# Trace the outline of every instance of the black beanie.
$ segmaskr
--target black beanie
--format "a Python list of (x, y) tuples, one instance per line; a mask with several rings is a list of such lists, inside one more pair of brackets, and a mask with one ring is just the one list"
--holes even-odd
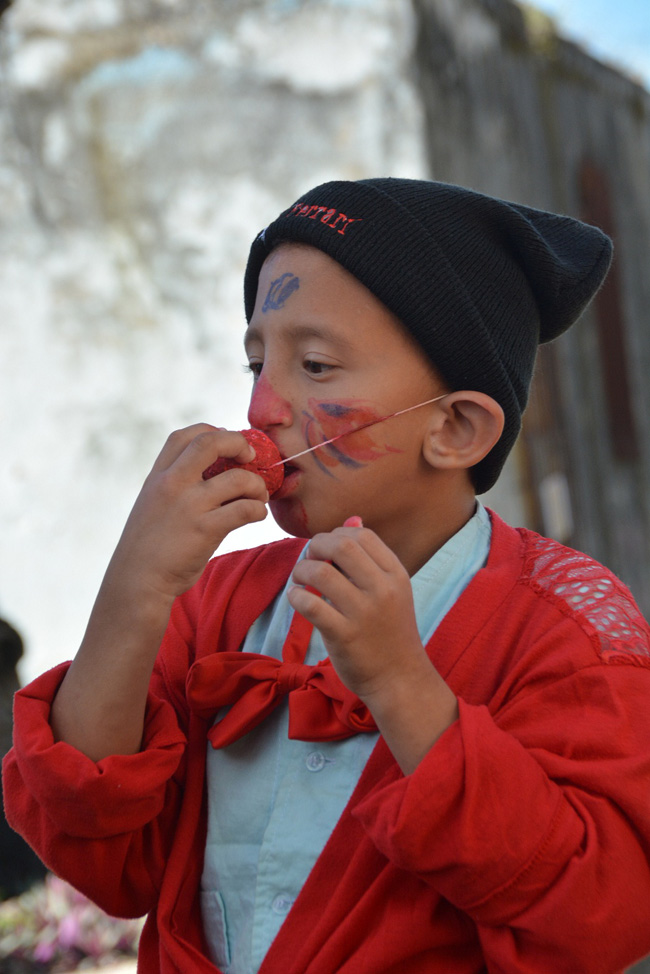
[(554, 339), (574, 323), (602, 283), (612, 258), (611, 240), (599, 230), (574, 219), (493, 198), (449, 183), (380, 177), (353, 182), (337, 181), (323, 184), (305, 194), (256, 237), (251, 247), (244, 283), (246, 317), (250, 321), (254, 308), (259, 274), (264, 260), (279, 241), (305, 242), (328, 254), (362, 283), (403, 323), (452, 390), (478, 390), (494, 398), (505, 411), (505, 428), (497, 445), (471, 472), (477, 494), (493, 486), (518, 435), (527, 398), (538, 344)]

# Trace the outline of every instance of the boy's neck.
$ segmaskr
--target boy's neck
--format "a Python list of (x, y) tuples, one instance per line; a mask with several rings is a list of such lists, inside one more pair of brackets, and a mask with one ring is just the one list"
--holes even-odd
[(455, 499), (452, 503), (439, 507), (432, 513), (425, 530), (423, 527), (421, 513), (414, 511), (412, 518), (382, 531), (382, 539), (399, 558), (411, 577), (452, 537), (469, 521), (476, 511), (476, 497), (471, 493)]

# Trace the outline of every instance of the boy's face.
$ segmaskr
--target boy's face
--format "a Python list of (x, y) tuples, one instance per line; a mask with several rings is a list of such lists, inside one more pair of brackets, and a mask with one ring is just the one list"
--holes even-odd
[[(305, 245), (283, 244), (269, 255), (260, 274), (255, 309), (244, 341), (254, 384), (248, 416), (251, 425), (268, 433), (284, 457), (447, 391), (431, 366), (389, 310), (349, 273), (321, 251)], [(422, 456), (421, 448), (432, 407), (427, 406), (349, 435), (297, 459), (288, 467), (284, 484), (269, 503), (275, 520), (288, 533), (305, 538), (341, 525), (348, 516), (355, 514), (387, 541), (400, 525), (413, 527), (430, 487), (431, 469)]]

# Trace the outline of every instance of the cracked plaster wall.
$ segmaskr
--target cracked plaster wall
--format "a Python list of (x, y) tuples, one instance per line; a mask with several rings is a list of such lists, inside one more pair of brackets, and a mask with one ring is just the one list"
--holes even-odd
[[(426, 176), (422, 118), (412, 76), (413, 27), (411, 5), (382, 0), (224, 0), (202, 3), (177, 0), (17, 0), (2, 22), (2, 101), (0, 113), (0, 354), (4, 367), (0, 395), (3, 464), (0, 567), (0, 612), (19, 628), (28, 646), (23, 680), (74, 654), (104, 569), (139, 486), (170, 430), (201, 420), (236, 428), (245, 427), (249, 378), (243, 374), (241, 280), (250, 239), (303, 190), (323, 180), (381, 175)], [(230, 546), (248, 545), (261, 535), (243, 530)], [(278, 529), (268, 522), (266, 537), (278, 536)]]

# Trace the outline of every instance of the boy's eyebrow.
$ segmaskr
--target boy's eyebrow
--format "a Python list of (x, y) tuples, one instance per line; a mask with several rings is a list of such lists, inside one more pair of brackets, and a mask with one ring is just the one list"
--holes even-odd
[[(313, 325), (294, 323), (283, 327), (283, 336), (292, 340), (314, 338), (324, 340), (345, 349), (351, 349), (353, 343), (342, 333), (334, 330), (325, 325)], [(246, 348), (252, 343), (256, 341), (263, 343), (262, 331), (256, 325), (250, 325), (244, 335), (244, 347)]]

